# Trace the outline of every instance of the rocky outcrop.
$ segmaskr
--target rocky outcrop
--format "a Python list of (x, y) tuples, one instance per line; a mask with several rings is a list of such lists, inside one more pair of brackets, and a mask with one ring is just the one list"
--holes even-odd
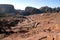
[(60, 7), (56, 7), (58, 8), (52, 8), (52, 12), (55, 13), (59, 13), (60, 11)]
[(28, 15), (36, 14), (47, 13), (59, 13), (60, 11), (60, 7), (55, 8), (47, 7), (49, 6), (46, 6), (42, 7), (39, 9), (32, 7), (26, 7), (25, 10), (16, 10), (16, 13), (20, 15), (25, 15), (23, 16)]
[(41, 7), (40, 10), (44, 13), (59, 13), (60, 11), (60, 7), (54, 8), (49, 7), (47, 6), (43, 6), (45, 7)]
[(25, 11), (30, 13), (31, 14), (37, 14), (42, 12), (39, 10), (39, 9), (31, 7), (27, 7), (26, 6)]
[(43, 7), (41, 7), (40, 10), (44, 13), (51, 13), (52, 12), (52, 8), (51, 8), (47, 6)]
[(19, 10), (21, 9), (17, 10), (19, 9), (14, 9), (14, 6), (10, 4), (0, 4), (0, 16), (4, 16), (10, 14), (10, 15), (13, 14), (17, 15), (16, 14), (18, 15), (22, 15), (26, 16), (34, 14), (47, 13), (59, 13), (60, 11), (60, 7), (53, 8), (46, 6), (42, 7), (39, 9), (32, 7), (26, 7), (25, 10)]
[(15, 12), (14, 7), (13, 5), (7, 4), (0, 4), (0, 13), (14, 13)]

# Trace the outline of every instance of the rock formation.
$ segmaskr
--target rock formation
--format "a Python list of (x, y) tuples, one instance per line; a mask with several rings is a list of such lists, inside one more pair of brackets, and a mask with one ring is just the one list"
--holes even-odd
[(0, 4), (0, 13), (15, 13), (15, 10), (13, 5), (7, 4)]
[(42, 12), (39, 10), (39, 9), (31, 7), (27, 7), (26, 6), (25, 11), (30, 13), (31, 14), (37, 14)]

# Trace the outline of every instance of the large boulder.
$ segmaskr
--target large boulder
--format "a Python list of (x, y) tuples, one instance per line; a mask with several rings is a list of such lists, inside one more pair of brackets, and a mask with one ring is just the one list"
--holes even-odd
[(26, 6), (25, 11), (30, 13), (31, 14), (37, 14), (42, 12), (39, 10), (39, 9), (31, 7), (27, 7)]
[(0, 4), (0, 13), (14, 13), (15, 12), (14, 7), (13, 5), (7, 4)]

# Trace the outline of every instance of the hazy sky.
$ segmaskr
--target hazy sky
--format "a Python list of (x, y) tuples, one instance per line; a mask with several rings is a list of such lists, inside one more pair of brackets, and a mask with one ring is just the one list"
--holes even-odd
[(10, 4), (14, 5), (15, 9), (25, 9), (25, 7), (30, 6), (34, 7), (39, 8), (42, 6), (46, 6), (53, 7), (60, 7), (60, 0), (0, 0), (0, 4)]

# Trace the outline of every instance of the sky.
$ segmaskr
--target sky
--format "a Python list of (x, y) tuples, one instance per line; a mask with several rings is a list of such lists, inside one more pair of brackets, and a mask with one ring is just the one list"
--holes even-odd
[(20, 9), (24, 10), (25, 8), (25, 7), (29, 6), (32, 7), (39, 8), (43, 6), (48, 6), (53, 8), (56, 7), (60, 7), (60, 0), (0, 0), (0, 4), (10, 4), (14, 5), (15, 10), (16, 9)]

